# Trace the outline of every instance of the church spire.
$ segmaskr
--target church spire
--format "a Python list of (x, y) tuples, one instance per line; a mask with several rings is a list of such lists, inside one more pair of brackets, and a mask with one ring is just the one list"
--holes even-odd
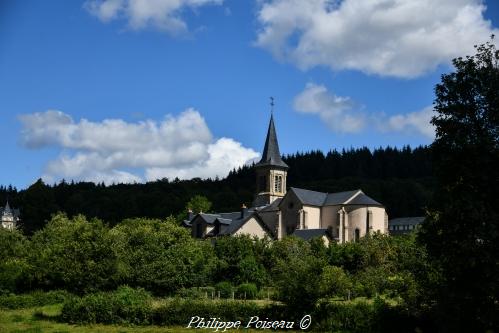
[(273, 114), (271, 114), (268, 130), (264, 147), (262, 158), (255, 166), (274, 166), (284, 168), (286, 169), (290, 167), (283, 161), (280, 154), (274, 122), (273, 118)]

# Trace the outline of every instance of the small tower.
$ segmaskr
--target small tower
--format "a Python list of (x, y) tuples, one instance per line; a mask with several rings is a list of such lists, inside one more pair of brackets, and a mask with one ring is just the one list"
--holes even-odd
[[(267, 205), (271, 203), (278, 198), (282, 198), (286, 193), (286, 183), (287, 171), (290, 167), (281, 159), (273, 117), (273, 114), (271, 114), (268, 130), (263, 152), (262, 158), (255, 166), (256, 169), (257, 195), (253, 205), (257, 207)], [(273, 108), (273, 100), (271, 97), (271, 105)]]

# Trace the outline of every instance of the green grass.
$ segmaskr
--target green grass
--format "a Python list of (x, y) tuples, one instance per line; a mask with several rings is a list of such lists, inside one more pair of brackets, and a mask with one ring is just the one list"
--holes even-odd
[[(171, 328), (150, 325), (148, 326), (130, 326), (108, 325), (73, 325), (57, 322), (55, 319), (60, 312), (62, 304), (45, 306), (26, 309), (10, 310), (0, 310), (0, 332), (5, 333), (67, 333), (71, 332), (78, 333), (157, 333), (171, 333), (175, 332), (182, 333), (193, 333), (199, 331), (180, 327), (169, 327)], [(249, 333), (261, 332), (262, 331), (241, 329), (242, 330), (229, 330), (233, 332), (243, 331)], [(203, 330), (201, 331), (212, 332), (212, 330)]]

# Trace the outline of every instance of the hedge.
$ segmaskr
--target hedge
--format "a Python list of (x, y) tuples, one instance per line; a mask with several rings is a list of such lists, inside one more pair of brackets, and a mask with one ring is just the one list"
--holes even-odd
[(60, 303), (64, 302), (71, 294), (65, 291), (57, 290), (55, 291), (50, 291), (46, 292), (42, 291), (37, 291), (27, 294), (16, 295), (12, 294), (8, 295), (0, 295), (0, 308), (9, 309), (17, 309), (48, 305)]
[(66, 300), (61, 311), (60, 319), (65, 322), (83, 324), (101, 323), (108, 324), (136, 324), (141, 325), (150, 323), (152, 312), (152, 298), (150, 294), (142, 289), (134, 289), (127, 287), (121, 287), (115, 292), (103, 292), (92, 294), (81, 297), (72, 297)]

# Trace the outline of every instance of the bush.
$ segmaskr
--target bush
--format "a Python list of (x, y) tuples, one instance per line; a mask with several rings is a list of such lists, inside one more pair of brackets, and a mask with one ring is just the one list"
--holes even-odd
[(152, 298), (150, 294), (142, 289), (134, 289), (127, 287), (120, 287), (116, 292), (102, 292), (88, 295), (81, 297), (73, 297), (68, 299), (64, 304), (61, 313), (61, 319), (66, 322), (84, 324), (98, 323), (113, 324), (146, 324), (150, 323), (152, 312)]
[(218, 296), (218, 292), (220, 297), (221, 298), (232, 298), (233, 288), (230, 282), (222, 281), (224, 282), (219, 282), (215, 287), (215, 291), (217, 292), (217, 296)]
[(244, 284), (240, 284), (237, 288), (237, 297), (243, 299), (255, 299), (257, 295), (258, 291), (258, 289), (256, 285), (252, 283), (242, 283)]
[(222, 321), (235, 321), (239, 320), (245, 322), (251, 317), (265, 312), (255, 302), (246, 302), (227, 300), (188, 300), (176, 298), (168, 301), (153, 311), (153, 323), (156, 325), (164, 325), (168, 326), (175, 325), (187, 325), (192, 317), (199, 316), (206, 318), (217, 318)]
[(8, 295), (4, 295), (0, 296), (0, 308), (9, 309), (17, 309), (34, 307), (60, 303), (64, 302), (69, 296), (70, 298), (70, 294), (64, 291), (52, 291), (46, 292), (40, 291), (36, 291), (29, 294), (15, 295), (14, 294)]

